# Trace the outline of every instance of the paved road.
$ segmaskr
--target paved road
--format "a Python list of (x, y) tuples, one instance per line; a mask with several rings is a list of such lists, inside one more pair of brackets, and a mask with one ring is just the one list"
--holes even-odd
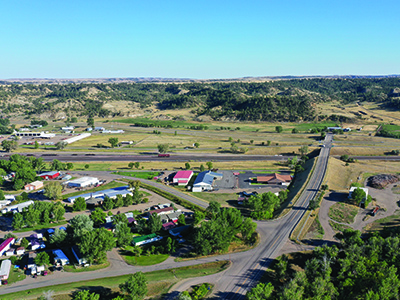
[[(244, 299), (246, 292), (258, 282), (263, 272), (277, 255), (287, 240), (292, 230), (300, 220), (307, 208), (310, 200), (315, 196), (319, 189), (326, 171), (332, 140), (332, 134), (327, 134), (325, 141), (326, 147), (322, 148), (313, 173), (304, 191), (291, 211), (284, 217), (278, 220), (263, 222), (257, 222), (258, 228), (260, 235), (260, 245), (252, 250), (245, 252), (177, 263), (169, 260), (162, 264), (149, 267), (134, 267), (126, 265), (119, 265), (118, 269), (111, 268), (97, 272), (77, 273), (72, 275), (66, 274), (60, 278), (50, 279), (41, 279), (31, 284), (27, 283), (19, 283), (0, 289), (0, 294), (8, 293), (21, 290), (63, 283), (127, 274), (138, 271), (149, 271), (189, 265), (217, 260), (232, 259), (233, 266), (224, 272), (223, 276), (214, 276), (213, 281), (215, 284), (216, 297), (223, 299), (229, 299), (233, 300)], [(204, 281), (209, 280), (204, 277)]]

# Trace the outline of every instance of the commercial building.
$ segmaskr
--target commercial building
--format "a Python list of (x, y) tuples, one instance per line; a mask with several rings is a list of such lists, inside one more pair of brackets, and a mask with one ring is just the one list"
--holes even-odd
[(38, 175), (40, 177), (44, 180), (49, 180), (57, 178), (59, 175), (60, 177), (60, 175), (59, 171), (51, 171), (49, 172), (45, 172)]
[(184, 186), (188, 184), (193, 175), (193, 171), (185, 170), (187, 171), (178, 171), (173, 178), (173, 183), (178, 185), (180, 186)]
[(81, 177), (67, 182), (68, 187), (77, 187), (81, 188), (86, 187), (92, 185), (98, 184), (99, 183), (99, 179), (94, 177)]
[(223, 174), (209, 171), (206, 171), (199, 173), (194, 182), (192, 189), (193, 192), (199, 192), (207, 190), (212, 190), (213, 186), (214, 180), (218, 180), (223, 178)]
[(41, 188), (43, 188), (43, 182), (41, 181), (35, 181), (33, 182), (28, 184), (24, 186), (24, 190), (26, 191), (30, 191), (37, 190)]
[(26, 137), (41, 138), (48, 139), (53, 138), (57, 135), (51, 133), (39, 132), (14, 132), (14, 135), (18, 137)]
[(8, 260), (3, 260), (1, 264), (0, 271), (0, 280), (7, 280), (9, 276), (9, 274), (11, 267), (11, 261), (7, 259)]
[(79, 134), (75, 136), (64, 140), (64, 142), (68, 143), (69, 144), (70, 144), (77, 141), (88, 137), (92, 135), (89, 133), (81, 133), (83, 134)]
[(119, 195), (125, 196), (128, 194), (132, 195), (133, 194), (131, 190), (130, 191), (129, 186), (124, 186), (115, 188), (111, 189), (108, 189), (91, 193), (88, 193), (71, 197), (70, 197), (66, 200), (71, 203), (75, 203), (74, 202), (77, 198), (82, 197), (86, 200), (91, 199), (89, 198), (97, 199), (101, 202), (104, 198), (105, 197), (107, 196), (111, 198), (116, 198), (118, 194)]
[(4, 242), (0, 244), (0, 256), (2, 256), (6, 253), (5, 252), (9, 250), (12, 244), (13, 245), (15, 241), (15, 239), (13, 238), (7, 238)]

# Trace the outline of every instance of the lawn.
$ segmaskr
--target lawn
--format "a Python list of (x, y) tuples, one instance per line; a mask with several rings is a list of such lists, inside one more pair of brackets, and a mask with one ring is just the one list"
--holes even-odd
[(79, 191), (63, 195), (63, 199), (67, 199), (69, 197), (75, 196), (87, 193), (90, 193), (103, 190), (119, 187), (124, 186), (127, 184), (115, 181), (113, 181), (106, 184), (92, 189)]
[(115, 174), (123, 176), (128, 176), (137, 178), (146, 179), (150, 180), (159, 175), (159, 172), (149, 172), (133, 171), (129, 172), (123, 171), (112, 172)]
[(146, 266), (158, 264), (164, 262), (170, 256), (167, 254), (156, 254), (150, 255), (148, 256), (144, 254), (138, 257), (130, 254), (132, 254), (133, 253), (129, 251), (129, 248), (127, 248), (126, 251), (121, 251), (120, 253), (122, 257), (128, 264), (138, 266)]
[(23, 270), (17, 269), (12, 265), (11, 268), (8, 281), (8, 284), (10, 284), (14, 283), (18, 281), (24, 280), (26, 277)]
[(334, 205), (330, 207), (329, 213), (329, 217), (333, 220), (337, 222), (342, 223), (352, 224), (358, 212), (359, 208), (353, 205), (352, 205), (345, 203), (335, 203)]
[(107, 268), (110, 264), (108, 261), (107, 262), (102, 264), (92, 265), (88, 267), (76, 267), (73, 265), (68, 265), (64, 266), (64, 271), (69, 272), (75, 272), (73, 273), (80, 272), (95, 271), (101, 269)]
[[(59, 285), (53, 285), (46, 288), (40, 288), (2, 295), (2, 300), (29, 299), (37, 299), (45, 291), (52, 290), (58, 299), (68, 300), (72, 299), (71, 294), (75, 291), (83, 289), (88, 289), (94, 292), (107, 294), (108, 296), (100, 298), (103, 300), (111, 300), (117, 296), (118, 289), (118, 285), (124, 282), (128, 279), (129, 275), (121, 275), (123, 276), (118, 276), (85, 281), (81, 281)], [(222, 271), (229, 267), (229, 262), (224, 261), (215, 262), (202, 264), (186, 267), (163, 270), (145, 273), (148, 283), (148, 297), (152, 297), (166, 293), (172, 285), (179, 281), (187, 278), (204, 276), (214, 274)]]
[(67, 224), (67, 221), (61, 221), (56, 223), (40, 224), (33, 227), (28, 227), (12, 231), (15, 233), (23, 232), (34, 231), (41, 230), (41, 229), (53, 227), (61, 225)]

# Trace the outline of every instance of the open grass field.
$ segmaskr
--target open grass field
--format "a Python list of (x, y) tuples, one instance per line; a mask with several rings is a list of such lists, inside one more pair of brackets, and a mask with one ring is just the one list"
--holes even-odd
[[(359, 161), (356, 163), (350, 163), (349, 166), (345, 166), (345, 163), (332, 157), (329, 160), (327, 174), (327, 183), (330, 190), (348, 190), (352, 182), (358, 182), (363, 183), (366, 178), (373, 175), (377, 174), (386, 173), (398, 173), (400, 169), (400, 162), (391, 161), (390, 163), (383, 161)], [(359, 176), (362, 179), (358, 180)]]
[(137, 178), (148, 179), (150, 180), (159, 175), (160, 172), (145, 172), (135, 171), (125, 172), (117, 171), (119, 172), (114, 172), (114, 174), (118, 174), (119, 175), (132, 177)]
[(106, 263), (96, 265), (92, 265), (88, 267), (76, 267), (73, 265), (65, 265), (64, 267), (64, 271), (69, 272), (75, 272), (73, 273), (82, 272), (95, 271), (101, 269), (107, 268), (110, 264), (111, 263), (107, 261)]
[(335, 232), (342, 232), (347, 229), (351, 229), (351, 227), (346, 225), (337, 223), (331, 220), (329, 220), (329, 223), (331, 227), (332, 227)]
[(335, 203), (334, 205), (330, 207), (329, 213), (329, 217), (333, 220), (337, 222), (342, 223), (352, 224), (359, 210), (359, 208), (353, 205), (352, 205), (345, 203)]
[(164, 262), (170, 256), (167, 254), (156, 254), (147, 256), (145, 254), (138, 257), (133, 255), (129, 254), (128, 255), (129, 251), (122, 251), (121, 254), (122, 257), (125, 261), (127, 263), (130, 265), (141, 266), (146, 266), (158, 264)]
[[(287, 166), (284, 166), (280, 163), (276, 161), (240, 161), (240, 156), (238, 156), (238, 161), (218, 162), (213, 162), (213, 167), (223, 170), (277, 170), (281, 171), (288, 170)], [(100, 171), (111, 170), (116, 171), (123, 170), (127, 171), (131, 170), (128, 166), (128, 162), (109, 162), (105, 163), (99, 162), (91, 162), (75, 163), (74, 161), (74, 169), (77, 170), (84, 169), (85, 164), (89, 165), (88, 171)], [(179, 170), (185, 167), (185, 162), (155, 161), (157, 162), (140, 162), (140, 167), (144, 166), (144, 170)], [(202, 163), (206, 167), (206, 161), (196, 161), (188, 160), (192, 170), (199, 170)]]
[[(124, 282), (128, 279), (129, 275), (123, 275), (121, 276), (111, 277), (79, 282), (51, 286), (46, 288), (41, 288), (3, 295), (1, 297), (2, 300), (9, 300), (22, 299), (26, 300), (37, 299), (45, 291), (51, 290), (54, 291), (54, 300), (71, 300), (73, 292), (78, 290), (85, 289), (98, 293), (102, 295), (101, 299), (110, 300), (118, 296), (118, 285)], [(170, 269), (145, 273), (146, 278), (148, 282), (148, 292), (147, 297), (152, 297), (166, 293), (172, 285), (179, 281), (187, 278), (204, 276), (217, 273), (222, 271), (229, 267), (229, 262), (225, 261), (219, 261), (217, 262), (201, 264), (188, 267)]]

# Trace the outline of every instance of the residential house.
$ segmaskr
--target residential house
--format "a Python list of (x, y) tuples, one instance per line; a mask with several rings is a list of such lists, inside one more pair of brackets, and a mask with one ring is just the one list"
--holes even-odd
[(5, 255), (9, 257), (9, 256), (13, 256), (15, 252), (14, 248), (12, 248), (8, 249), (5, 253)]
[(23, 255), (25, 252), (25, 248), (23, 247), (18, 247), (16, 250), (16, 255)]
[(176, 224), (175, 223), (171, 221), (171, 222), (164, 223), (162, 226), (162, 229), (166, 231), (172, 229), (176, 227)]
[(69, 260), (67, 256), (66, 256), (62, 250), (58, 249), (54, 250), (52, 252), (54, 256), (54, 263), (55, 265), (59, 265), (63, 266), (67, 264), (69, 264)]
[(77, 260), (78, 264), (83, 265), (87, 263), (87, 261), (82, 255), (77, 245), (75, 245), (72, 247), (72, 251), (76, 260)]
[(147, 213), (148, 215), (149, 216), (155, 213), (155, 214), (160, 215), (166, 214), (170, 213), (174, 211), (174, 208), (172, 207), (166, 207), (164, 208), (152, 210)]
[(179, 216), (182, 214), (181, 210), (178, 210), (174, 212), (167, 215), (169, 219), (169, 221), (171, 221), (175, 223), (179, 222), (178, 221)]
[(175, 237), (178, 236), (179, 236), (186, 231), (190, 229), (190, 226), (188, 225), (184, 226), (182, 226), (174, 228), (169, 230), (169, 234), (170, 234)]

